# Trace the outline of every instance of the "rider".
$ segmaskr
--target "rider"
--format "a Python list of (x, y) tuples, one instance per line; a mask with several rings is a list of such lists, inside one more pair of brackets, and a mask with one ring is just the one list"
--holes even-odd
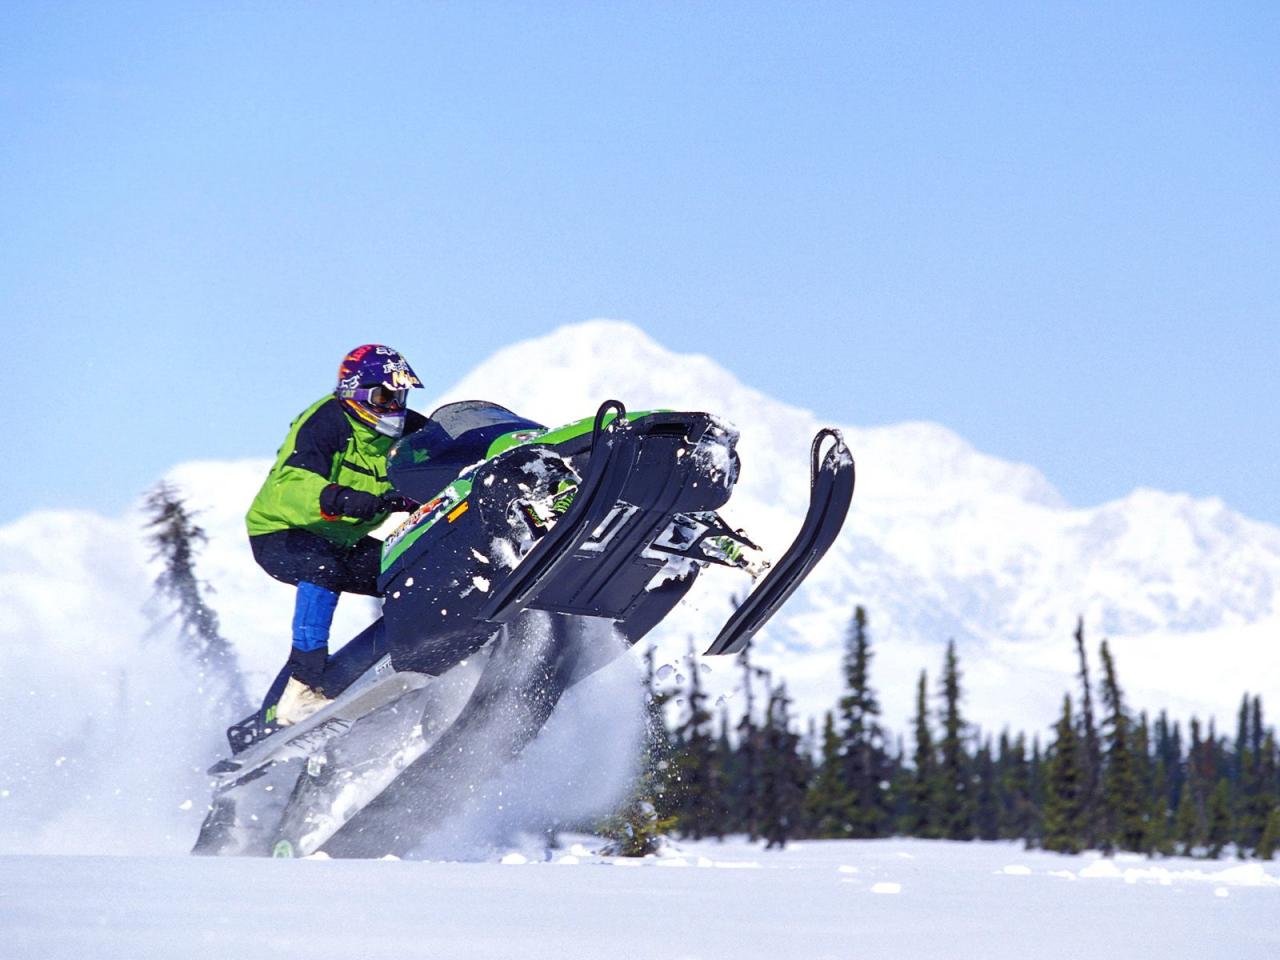
[(265, 722), (283, 726), (301, 721), (329, 702), (322, 685), (331, 623), (340, 592), (377, 596), (381, 542), (368, 535), (392, 512), (415, 509), (417, 504), (393, 492), (387, 478), (386, 458), (397, 437), (420, 428), (426, 419), (406, 406), (408, 390), (422, 385), (402, 354), (384, 345), (370, 344), (354, 348), (341, 363), (336, 390), (312, 404), (295, 419), (273, 466), (245, 517), (254, 558), (273, 578), (297, 586), (290, 658), (267, 698)]

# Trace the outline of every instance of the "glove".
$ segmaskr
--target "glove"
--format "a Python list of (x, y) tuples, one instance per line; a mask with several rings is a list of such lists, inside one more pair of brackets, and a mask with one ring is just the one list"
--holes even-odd
[(322, 514), (326, 519), (337, 519), (343, 517), (349, 517), (362, 520), (371, 520), (385, 510), (380, 496), (336, 484), (330, 484), (320, 494), (319, 503)]
[(380, 510), (387, 512), (412, 512), (420, 506), (418, 502), (393, 491), (381, 495), (380, 501)]

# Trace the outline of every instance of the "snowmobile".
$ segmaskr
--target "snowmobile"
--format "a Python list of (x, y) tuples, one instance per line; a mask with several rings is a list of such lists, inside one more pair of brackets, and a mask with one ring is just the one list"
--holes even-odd
[(716, 513), (729, 500), (740, 471), (735, 428), (707, 412), (633, 411), (610, 399), (593, 416), (553, 430), (484, 400), (452, 403), (435, 410), (423, 428), (398, 440), (387, 461), (393, 488), (421, 505), (383, 542), (379, 588), (384, 597), (381, 617), (330, 657), (323, 686), (333, 702), (302, 722), (282, 727), (274, 723), (274, 700), (287, 677), (283, 673), (260, 710), (227, 730), (232, 754), (209, 769), (215, 792), (193, 852), (205, 854), (376, 856), (409, 852), (478, 782), (496, 775), (544, 726), (564, 692), (642, 638), (688, 593), (700, 571), (713, 564), (747, 568), (758, 582), (706, 649), (709, 656), (738, 653), (790, 596), (832, 544), (843, 525), (854, 491), (854, 462), (838, 430), (820, 429), (811, 445), (810, 502), (799, 533), (775, 564), (763, 570), (749, 560), (760, 548)]

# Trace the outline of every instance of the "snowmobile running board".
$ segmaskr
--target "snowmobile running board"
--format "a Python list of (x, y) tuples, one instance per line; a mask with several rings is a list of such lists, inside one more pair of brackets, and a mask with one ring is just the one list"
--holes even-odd
[(215, 777), (215, 787), (221, 790), (252, 778), (260, 769), (276, 762), (312, 755), (331, 740), (349, 730), (356, 721), (378, 708), (424, 686), (434, 678), (425, 674), (394, 670), (389, 656), (384, 656), (328, 705), (313, 715), (260, 740), (233, 757), (221, 760), (208, 769), (208, 774)]
[[(704, 655), (734, 654), (740, 652), (796, 589), (834, 542), (844, 523), (853, 495), (855, 483), (855, 465), (839, 431), (828, 428), (818, 432), (811, 446), (811, 492), (810, 503), (799, 534), (783, 556), (732, 615)], [(823, 440), (829, 436), (835, 441), (824, 457), (819, 458)]]

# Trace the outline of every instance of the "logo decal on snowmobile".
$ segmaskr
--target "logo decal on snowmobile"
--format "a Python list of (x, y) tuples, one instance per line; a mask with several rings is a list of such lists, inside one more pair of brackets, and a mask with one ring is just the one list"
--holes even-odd
[(469, 509), (469, 501), (465, 500), (447, 515), (447, 522), (452, 523), (459, 517)]

